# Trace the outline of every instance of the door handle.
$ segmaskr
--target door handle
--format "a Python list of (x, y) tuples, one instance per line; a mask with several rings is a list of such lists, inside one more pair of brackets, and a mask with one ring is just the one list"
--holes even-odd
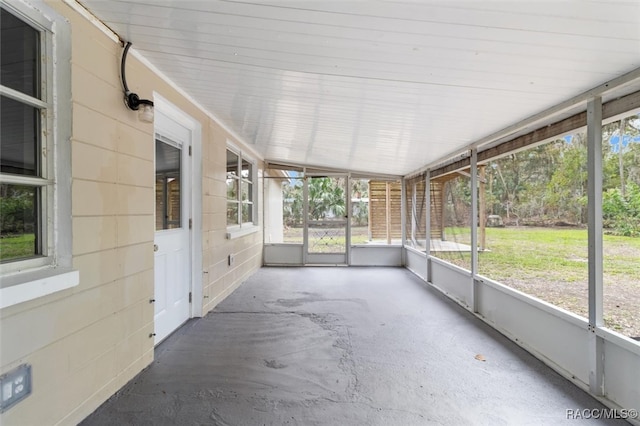
[(154, 244), (154, 252), (156, 252), (160, 249), (159, 248), (157, 244)]

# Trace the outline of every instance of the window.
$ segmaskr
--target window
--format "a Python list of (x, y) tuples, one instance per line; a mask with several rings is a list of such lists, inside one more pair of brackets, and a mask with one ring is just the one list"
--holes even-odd
[(227, 149), (226, 159), (227, 167), (226, 183), (227, 189), (227, 226), (230, 228), (236, 227), (242, 229), (242, 228), (253, 227), (256, 221), (256, 198), (255, 194), (256, 170), (255, 164), (240, 152), (231, 149)]
[[(5, 262), (47, 254), (47, 248), (42, 246), (46, 236), (43, 228), (42, 201), (50, 190), (51, 182), (48, 178), (47, 165), (42, 155), (46, 143), (41, 129), (46, 128), (46, 120), (48, 105), (41, 86), (42, 65), (39, 60), (41, 53), (41, 32), (26, 23), (3, 8), (1, 14), (1, 83), (3, 90), (1, 101), (1, 129), (2, 149), (0, 153), (0, 195), (1, 199), (0, 244), (0, 259)], [(8, 89), (12, 91), (13, 99), (3, 94)]]
[(156, 231), (163, 230), (180, 228), (182, 226), (181, 217), (182, 194), (181, 193), (182, 175), (181, 171), (182, 155), (181, 149), (169, 140), (163, 140), (156, 138)]
[[(60, 267), (48, 275), (64, 274), (63, 268), (71, 267), (70, 172), (70, 154), (69, 143), (71, 131), (70, 36), (68, 23), (44, 4), (36, 0), (38, 10), (20, 2), (2, 2), (0, 9), (0, 135), (2, 142), (0, 153), (0, 272), (4, 275), (2, 286), (2, 307), (52, 292), (51, 285), (40, 282), (43, 291), (31, 292), (31, 296), (25, 299), (15, 285), (34, 280), (23, 274), (45, 267)], [(48, 283), (59, 289), (74, 281), (48, 279)], [(46, 275), (39, 271), (40, 278)]]

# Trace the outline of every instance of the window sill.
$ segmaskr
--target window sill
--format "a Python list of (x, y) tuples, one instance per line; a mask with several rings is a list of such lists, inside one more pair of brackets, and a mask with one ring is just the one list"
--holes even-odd
[(227, 228), (226, 238), (230, 240), (248, 235), (259, 231), (260, 227), (256, 225), (251, 225), (240, 228), (241, 227), (233, 228)]
[(77, 286), (79, 283), (79, 271), (68, 268), (49, 268), (41, 270), (13, 275), (2, 278), (2, 286), (0, 289), (0, 309), (15, 305), (60, 291)]

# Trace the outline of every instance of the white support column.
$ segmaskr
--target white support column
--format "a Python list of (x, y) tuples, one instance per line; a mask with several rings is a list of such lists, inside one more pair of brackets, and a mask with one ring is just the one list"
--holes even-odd
[(471, 157), (470, 172), (471, 178), (470, 182), (471, 188), (471, 235), (471, 244), (472, 248), (471, 253), (471, 271), (474, 276), (478, 273), (478, 252), (477, 248), (478, 244), (478, 181), (477, 154), (477, 149), (471, 149)]
[(416, 234), (418, 222), (417, 213), (417, 197), (416, 184), (415, 179), (412, 179), (411, 186), (412, 193), (411, 208), (411, 240), (415, 249), (417, 245), (417, 234)]
[(427, 267), (427, 282), (432, 282), (431, 275), (431, 262), (430, 258), (431, 238), (431, 198), (430, 169), (427, 169), (425, 173), (425, 198), (426, 217), (425, 230), (426, 234), (425, 243), (425, 247)]
[(587, 163), (588, 171), (588, 253), (589, 257), (588, 270), (589, 284), (588, 288), (589, 304), (589, 329), (591, 333), (590, 344), (590, 372), (589, 381), (590, 391), (596, 395), (604, 395), (603, 343), (603, 339), (595, 334), (596, 328), (603, 326), (603, 240), (602, 217), (602, 103), (600, 96), (590, 100), (587, 105), (587, 131), (588, 153)]
[(303, 184), (303, 264), (307, 264), (308, 252), (308, 243), (309, 245), (308, 236), (308, 179), (305, 168), (303, 171), (304, 175)]
[(476, 278), (478, 271), (478, 178), (477, 155), (477, 149), (475, 148), (471, 150), (471, 157), (470, 172), (471, 178), (470, 182), (471, 190), (471, 259), (472, 289), (472, 298), (471, 305), (473, 312), (478, 312), (477, 295), (477, 283)]
[(407, 238), (406, 216), (407, 212), (406, 193), (406, 178), (402, 178), (401, 181), (401, 226), (402, 244), (403, 248), (402, 253), (402, 262), (403, 266), (406, 266), (406, 261), (404, 248), (406, 244)]
[(345, 178), (345, 185), (346, 209), (345, 216), (346, 220), (345, 233), (345, 248), (346, 264), (351, 266), (351, 228), (352, 206), (352, 195), (351, 176), (350, 172)]

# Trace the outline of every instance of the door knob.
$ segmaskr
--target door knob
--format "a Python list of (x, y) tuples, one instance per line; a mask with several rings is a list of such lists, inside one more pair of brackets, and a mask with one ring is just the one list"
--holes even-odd
[(157, 244), (154, 244), (154, 252), (156, 252), (160, 249), (159, 248)]

